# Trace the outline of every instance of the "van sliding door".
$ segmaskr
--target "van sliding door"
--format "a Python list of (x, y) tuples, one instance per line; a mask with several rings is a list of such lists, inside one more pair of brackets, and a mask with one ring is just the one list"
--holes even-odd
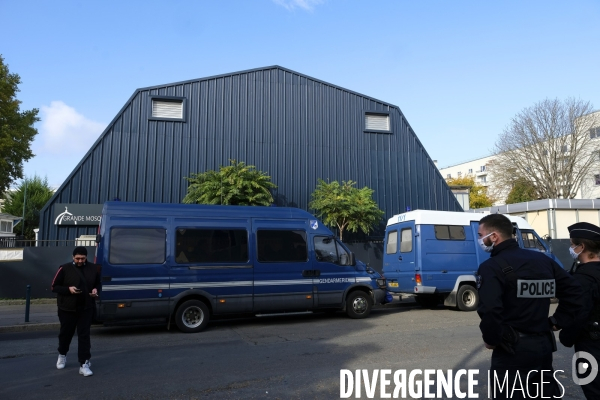
[(254, 219), (252, 227), (256, 241), (256, 247), (257, 261), (254, 268), (254, 311), (258, 313), (269, 312), (302, 311), (313, 309), (313, 280), (314, 272), (308, 257), (307, 235), (308, 221), (304, 220), (262, 220)]
[(253, 303), (253, 266), (251, 261), (251, 251), (249, 230), (250, 226), (249, 219), (211, 219), (175, 218), (172, 247), (171, 278), (169, 297), (175, 297), (186, 293), (197, 292), (210, 298), (215, 314), (252, 312)]
[[(169, 273), (166, 261), (166, 246), (167, 238), (166, 219), (154, 218), (149, 218), (143, 221), (132, 220), (131, 227), (127, 226), (127, 218), (119, 217), (119, 226), (112, 227), (107, 233), (108, 257), (102, 271), (103, 288), (100, 299), (101, 311), (105, 318), (119, 320), (137, 318), (164, 317), (168, 315), (168, 298), (164, 296), (169, 286)], [(125, 305), (119, 308), (118, 304)]]

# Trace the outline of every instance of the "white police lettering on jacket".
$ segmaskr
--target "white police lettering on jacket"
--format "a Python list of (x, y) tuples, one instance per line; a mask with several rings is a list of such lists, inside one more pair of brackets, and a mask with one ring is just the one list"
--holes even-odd
[(555, 297), (555, 279), (537, 280), (527, 280), (517, 279), (517, 297), (522, 298), (550, 298)]

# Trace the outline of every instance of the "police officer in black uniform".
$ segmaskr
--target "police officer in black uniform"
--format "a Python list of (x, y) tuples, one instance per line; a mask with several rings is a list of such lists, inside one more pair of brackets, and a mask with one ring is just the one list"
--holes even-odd
[[(499, 386), (491, 388), (492, 398), (538, 398), (562, 394), (554, 378), (551, 353), (556, 350), (553, 331), (573, 323), (574, 317), (582, 310), (581, 285), (555, 262), (541, 252), (522, 249), (513, 237), (513, 225), (508, 218), (500, 214), (491, 214), (481, 218), (478, 232), (479, 243), (484, 250), (491, 253), (491, 258), (481, 264), (478, 271), (478, 285), (480, 299), (477, 311), (481, 319), (480, 327), (486, 348), (493, 350), (490, 372), (493, 381), (494, 373), (500, 382), (508, 377), (508, 385), (501, 391)], [(550, 300), (554, 296), (560, 300), (556, 313), (549, 318)], [(521, 381), (524, 389), (519, 390)]]
[[(600, 227), (589, 223), (581, 222), (567, 227), (570, 233), (571, 243), (569, 251), (575, 262), (571, 270), (575, 279), (579, 281), (583, 288), (583, 295), (584, 307), (576, 324), (565, 328), (560, 334), (560, 342), (568, 347), (575, 345), (575, 352), (587, 352), (595, 358), (596, 362), (600, 362), (600, 240)], [(600, 399), (600, 376), (597, 375), (593, 381), (581, 386), (587, 399)], [(584, 370), (583, 373), (588, 376), (588, 372)]]

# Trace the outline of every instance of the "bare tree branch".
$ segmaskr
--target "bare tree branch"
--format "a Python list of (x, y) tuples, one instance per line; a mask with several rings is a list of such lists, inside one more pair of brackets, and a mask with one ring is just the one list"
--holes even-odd
[(499, 191), (509, 192), (517, 180), (524, 180), (534, 187), (539, 198), (574, 198), (591, 170), (600, 166), (600, 139), (596, 140), (589, 132), (592, 127), (600, 123), (600, 112), (592, 113), (593, 108), (591, 103), (570, 98), (564, 101), (553, 99), (547, 99), (523, 110), (513, 118), (496, 143), (494, 148), (495, 158), (490, 167), (490, 173)]

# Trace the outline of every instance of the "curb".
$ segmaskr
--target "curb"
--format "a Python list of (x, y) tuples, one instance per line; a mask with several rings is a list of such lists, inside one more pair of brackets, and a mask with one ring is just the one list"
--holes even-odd
[(60, 328), (60, 323), (34, 323), (30, 324), (14, 325), (4, 326), (0, 326), (0, 333), (10, 333), (28, 331), (39, 331), (54, 330), (58, 331)]
[[(23, 299), (8, 299), (6, 300), (0, 300), (0, 306), (19, 305), (25, 305), (27, 300)], [(49, 298), (47, 299), (31, 299), (30, 304), (33, 305), (52, 304), (56, 304), (56, 298)]]

